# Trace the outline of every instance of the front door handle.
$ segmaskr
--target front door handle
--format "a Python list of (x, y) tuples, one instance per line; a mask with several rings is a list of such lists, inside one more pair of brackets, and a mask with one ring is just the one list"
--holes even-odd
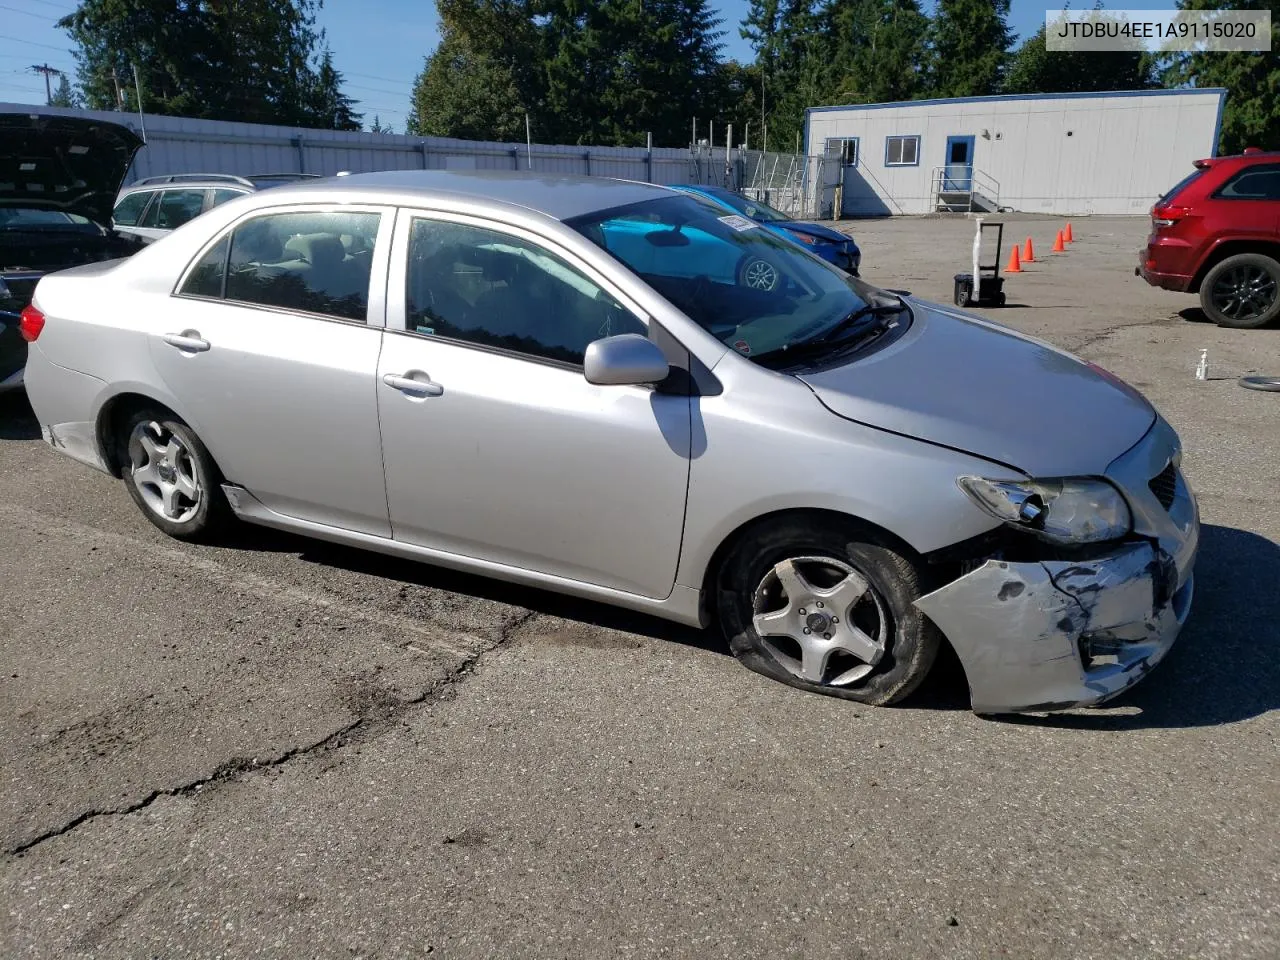
[(424, 372), (414, 370), (404, 375), (387, 374), (383, 375), (383, 382), (389, 386), (407, 393), (433, 397), (443, 395), (444, 389), (442, 385), (432, 382)]
[(164, 342), (183, 351), (196, 353), (210, 350), (210, 343), (199, 336), (198, 331), (188, 330), (180, 334), (168, 333), (161, 336)]

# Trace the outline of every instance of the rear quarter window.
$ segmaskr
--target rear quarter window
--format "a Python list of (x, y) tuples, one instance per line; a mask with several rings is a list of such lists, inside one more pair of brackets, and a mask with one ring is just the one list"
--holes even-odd
[(1267, 200), (1280, 200), (1280, 164), (1272, 164), (1249, 167), (1236, 173), (1214, 196), (1228, 199)]

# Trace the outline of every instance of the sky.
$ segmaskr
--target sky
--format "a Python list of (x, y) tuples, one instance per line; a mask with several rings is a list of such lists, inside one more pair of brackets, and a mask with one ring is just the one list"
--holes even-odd
[[(376, 114), (383, 123), (390, 123), (396, 132), (404, 132), (412, 83), (425, 57), (438, 42), (435, 4), (429, 0), (326, 0), (318, 18), (334, 55), (335, 66), (344, 74), (346, 93), (356, 99), (368, 125)], [(75, 65), (67, 35), (56, 27), (56, 20), (75, 9), (75, 0), (0, 0), (0, 102), (44, 104), (44, 78), (30, 68), (41, 63), (74, 74)], [(724, 22), (725, 57), (751, 61), (753, 52), (737, 30), (749, 6), (749, 0), (711, 0)], [(1046, 8), (1060, 8), (1061, 1), (1046, 4), (1046, 0), (1012, 0), (1010, 26), (1022, 38), (1035, 32), (1044, 21)], [(1175, 5), (1174, 0), (1119, 0), (1109, 5), (1116, 9), (1166, 9)], [(1072, 5), (1078, 9), (1093, 5), (1082, 1)], [(925, 10), (932, 10), (932, 0), (923, 0)]]

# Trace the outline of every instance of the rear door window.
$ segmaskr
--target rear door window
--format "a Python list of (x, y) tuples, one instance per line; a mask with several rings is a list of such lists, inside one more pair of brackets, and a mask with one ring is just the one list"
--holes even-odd
[[(244, 303), (301, 311), (338, 319), (365, 322), (367, 316), (372, 260), (381, 214), (371, 212), (280, 212), (257, 217), (240, 225), (232, 232), (225, 276), (224, 298)], [(202, 271), (204, 260), (188, 276), (187, 284), (198, 284), (201, 290), (212, 290), (214, 281)], [(216, 263), (216, 247), (204, 259)]]
[(148, 210), (141, 226), (170, 230), (178, 228), (200, 214), (203, 210), (205, 190), (201, 189), (193, 190), (165, 190), (157, 203)]

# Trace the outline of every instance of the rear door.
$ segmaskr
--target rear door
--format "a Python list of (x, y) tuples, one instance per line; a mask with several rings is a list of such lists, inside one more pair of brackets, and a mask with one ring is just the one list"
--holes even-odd
[[(312, 206), (280, 208), (244, 218), (199, 256), (179, 284), (149, 345), (155, 366), (230, 482), (244, 486), (268, 507), (286, 516), (379, 536), (390, 536), (378, 429), (375, 378), (384, 312), (386, 264), (393, 210), (353, 205), (334, 208)], [(364, 249), (349, 254), (350, 238), (360, 239)]]

